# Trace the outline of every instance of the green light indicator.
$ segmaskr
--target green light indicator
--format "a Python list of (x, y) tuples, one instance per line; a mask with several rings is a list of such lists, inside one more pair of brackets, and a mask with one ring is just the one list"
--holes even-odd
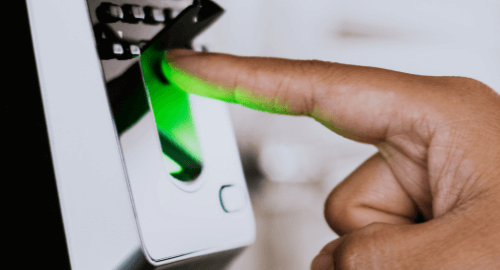
[(208, 81), (198, 78), (194, 75), (181, 69), (174, 64), (169, 64), (165, 62), (162, 65), (162, 70), (166, 77), (168, 77), (170, 82), (188, 93), (215, 99), (230, 103), (234, 103), (242, 105), (252, 109), (268, 112), (282, 114), (288, 114), (293, 115), (301, 111), (293, 102), (286, 100), (279, 96), (275, 96), (269, 93), (261, 93), (241, 85), (233, 86), (225, 86), (214, 82)]
[(160, 42), (156, 42), (149, 47), (141, 56), (141, 63), (144, 80), (146, 84), (153, 112), (155, 119), (163, 153), (163, 162), (165, 167), (172, 176), (182, 181), (188, 182), (193, 180), (201, 173), (202, 165), (202, 154), (193, 120), (189, 102), (189, 94), (172, 84), (168, 82), (162, 69), (162, 65), (164, 62), (165, 51)]

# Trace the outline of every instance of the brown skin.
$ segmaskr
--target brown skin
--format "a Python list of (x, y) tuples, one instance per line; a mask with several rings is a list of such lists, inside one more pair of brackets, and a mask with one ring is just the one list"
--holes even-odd
[[(325, 216), (329, 225), (340, 237), (325, 246), (313, 262), (311, 269), (391, 269), (500, 269), (500, 96), (487, 86), (470, 78), (420, 76), (376, 68), (317, 61), (303, 61), (268, 58), (240, 57), (222, 54), (192, 52), (188, 50), (177, 49), (169, 51), (172, 63), (204, 80), (224, 86), (229, 93), (237, 88), (250, 90), (254, 95), (294, 105), (277, 113), (309, 116), (346, 138), (376, 146), (379, 152), (365, 162), (330, 193), (325, 204)], [(420, 213), (426, 221), (415, 223), (416, 213)]]

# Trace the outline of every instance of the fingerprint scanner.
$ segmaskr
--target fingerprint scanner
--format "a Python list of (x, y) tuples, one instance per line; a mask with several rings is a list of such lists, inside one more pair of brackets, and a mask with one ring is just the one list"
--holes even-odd
[(189, 94), (172, 84), (170, 84), (161, 71), (161, 65), (164, 60), (165, 51), (161, 44), (156, 42), (141, 54), (141, 65), (145, 83), (147, 87), (147, 91), (157, 127), (158, 135), (162, 150), (162, 155), (163, 165), (170, 175), (183, 182), (192, 182), (201, 174), (203, 160), (194, 120), (192, 114), (190, 103)]

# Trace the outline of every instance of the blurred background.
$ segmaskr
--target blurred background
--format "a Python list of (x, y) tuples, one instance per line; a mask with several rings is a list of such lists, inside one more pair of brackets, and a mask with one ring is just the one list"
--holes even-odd
[[(405, 0), (216, 0), (226, 11), (225, 15), (196, 41), (208, 45), (210, 51), (249, 56), (267, 56), (298, 59), (312, 59), (384, 68), (416, 74), (442, 76), (465, 76), (480, 80), (499, 92), (500, 88), (500, 0)], [(350, 141), (335, 134), (312, 119), (270, 114), (251, 110), (231, 103), (229, 106), (257, 222), (257, 241), (233, 262), (231, 270), (308, 269), (311, 261), (323, 246), (338, 237), (328, 226), (323, 217), (324, 201), (331, 190), (365, 160), (376, 152), (375, 147)]]

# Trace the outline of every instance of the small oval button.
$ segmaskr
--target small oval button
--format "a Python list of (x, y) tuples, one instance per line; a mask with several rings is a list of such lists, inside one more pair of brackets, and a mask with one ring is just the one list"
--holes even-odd
[(234, 212), (240, 210), (244, 208), (246, 204), (246, 197), (244, 192), (240, 187), (236, 186), (229, 185), (227, 186), (223, 186), (220, 191), (220, 200), (222, 207), (223, 208), (225, 212)]

